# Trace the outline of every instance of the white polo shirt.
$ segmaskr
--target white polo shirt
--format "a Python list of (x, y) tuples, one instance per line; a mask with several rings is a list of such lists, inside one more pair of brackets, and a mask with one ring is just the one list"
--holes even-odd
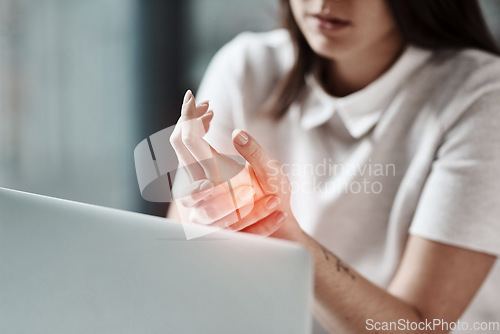
[[(367, 87), (346, 97), (336, 98), (326, 93), (312, 74), (307, 76), (305, 93), (300, 95), (282, 119), (276, 122), (260, 113), (263, 103), (290, 68), (294, 58), (289, 35), (283, 29), (261, 34), (246, 33), (239, 36), (220, 50), (209, 66), (198, 93), (198, 100), (210, 100), (215, 116), (206, 139), (219, 151), (228, 154), (236, 153), (231, 143), (231, 133), (234, 128), (243, 128), (257, 139), (269, 154), (282, 164), (293, 185), (292, 206), (295, 217), (305, 231), (348, 263), (369, 280), (382, 287), (387, 287), (399, 264), (409, 233), (440, 242), (496, 255), (500, 254), (500, 81), (500, 59), (484, 52), (473, 50), (457, 52), (432, 52), (410, 46), (387, 72)], [(463, 316), (463, 321), (500, 321), (500, 268), (498, 261), (476, 297)], [(315, 334), (324, 331), (316, 324)]]

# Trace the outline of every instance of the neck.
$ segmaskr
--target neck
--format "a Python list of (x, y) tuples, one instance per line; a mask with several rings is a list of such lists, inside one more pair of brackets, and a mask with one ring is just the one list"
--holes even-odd
[(325, 78), (322, 80), (325, 85), (326, 90), (332, 95), (340, 97), (348, 95), (364, 88), (374, 81), (387, 71), (397, 60), (401, 54), (404, 48), (404, 42), (400, 36), (388, 36), (387, 41), (378, 43), (376, 47), (370, 47), (367, 51), (359, 52), (358, 56), (351, 56), (340, 59), (328, 60), (326, 64)]

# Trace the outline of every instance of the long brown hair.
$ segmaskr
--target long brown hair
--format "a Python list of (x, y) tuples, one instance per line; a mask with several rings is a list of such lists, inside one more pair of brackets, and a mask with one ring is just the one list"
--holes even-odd
[[(456, 49), (473, 48), (500, 55), (500, 51), (488, 28), (479, 4), (477, 0), (387, 0), (398, 27), (406, 42), (420, 47), (433, 50), (444, 49)], [(281, 118), (301, 92), (305, 84), (305, 76), (313, 66), (325, 60), (312, 50), (298, 26), (293, 16), (289, 0), (280, 0), (282, 12), (282, 25), (289, 31), (295, 52), (295, 62), (292, 68), (280, 83), (272, 94), (264, 107), (264, 113), (276, 119)]]

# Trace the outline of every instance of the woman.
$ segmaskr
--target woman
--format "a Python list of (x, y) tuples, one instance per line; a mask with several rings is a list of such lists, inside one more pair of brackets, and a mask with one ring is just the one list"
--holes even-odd
[[(309, 250), (315, 261), (315, 293), (314, 314), (325, 329), (316, 324), (313, 332), (368, 333), (380, 332), (389, 322), (421, 322), (438, 320), (448, 323), (419, 329), (418, 333), (479, 332), (479, 328), (471, 328), (479, 321), (500, 321), (500, 269), (495, 262), (500, 250), (500, 181), (496, 174), (500, 161), (500, 69), (499, 52), (486, 27), (477, 1), (467, 0), (281, 0), (286, 29), (262, 34), (242, 34), (222, 49), (213, 60), (199, 90), (198, 98), (210, 100), (211, 112), (207, 103), (196, 104), (190, 91), (186, 94), (180, 120), (171, 139), (180, 161), (188, 167), (191, 182), (186, 188), (191, 195), (177, 202), (180, 214), (172, 210), (169, 215), (186, 221), (205, 222), (235, 230), (281, 238), (300, 243)], [(231, 199), (231, 189), (216, 186), (236, 162), (219, 160), (217, 168), (207, 163), (208, 154), (219, 154), (214, 150), (226, 154), (240, 153), (248, 162), (247, 181), (232, 182), (237, 211)], [(416, 332), (403, 325), (388, 331), (394, 333)], [(454, 324), (460, 317), (469, 328)], [(211, 128), (203, 141), (204, 128)], [(496, 331), (480, 328), (485, 334)]]

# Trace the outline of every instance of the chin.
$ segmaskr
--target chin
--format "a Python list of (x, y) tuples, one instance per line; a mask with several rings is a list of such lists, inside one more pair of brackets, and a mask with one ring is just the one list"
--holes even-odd
[(327, 43), (314, 43), (309, 43), (309, 44), (314, 52), (321, 57), (333, 60), (340, 59), (348, 57), (352, 53), (348, 50), (350, 49), (344, 45), (331, 42)]
[(313, 32), (308, 31), (304, 35), (304, 36), (313, 51), (317, 54), (323, 57), (332, 59), (344, 56), (349, 53), (349, 50), (353, 48), (352, 38), (348, 38), (348, 36), (327, 36)]

